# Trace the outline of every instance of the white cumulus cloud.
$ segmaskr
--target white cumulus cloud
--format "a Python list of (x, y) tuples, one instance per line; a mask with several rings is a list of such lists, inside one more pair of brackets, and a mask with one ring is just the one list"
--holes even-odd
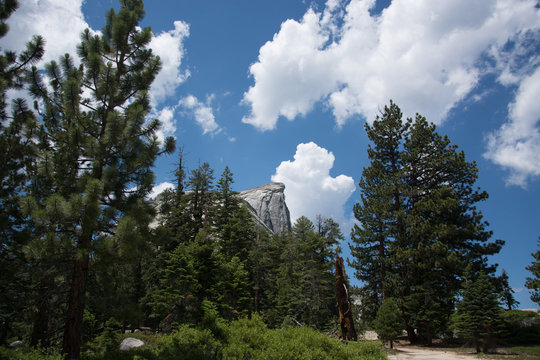
[(176, 122), (174, 117), (175, 115), (175, 107), (167, 106), (153, 113), (154, 117), (158, 119), (161, 123), (161, 127), (156, 134), (162, 145), (166, 137), (170, 136), (174, 136), (176, 129)]
[(335, 177), (329, 175), (335, 160), (334, 154), (312, 142), (298, 144), (293, 161), (283, 161), (276, 169), (276, 173), (271, 177), (272, 181), (285, 183), (285, 191), (286, 201), (290, 211), (293, 223), (300, 216), (305, 216), (314, 221), (317, 214), (328, 218), (332, 218), (336, 221), (342, 223), (347, 220), (344, 214), (344, 204), (355, 190), (354, 180), (350, 176), (342, 175)]
[(19, 52), (25, 48), (25, 44), (31, 39), (33, 35), (42, 35), (46, 42), (43, 63), (53, 60), (57, 60), (66, 53), (70, 53), (75, 59), (79, 59), (75, 54), (76, 47), (80, 41), (80, 35), (82, 31), (89, 27), (84, 18), (81, 8), (83, 0), (41, 0), (39, 1), (19, 1), (20, 6), (7, 21), (9, 25), (10, 29), (8, 33), (2, 40), (2, 49), (7, 49)]
[[(45, 48), (45, 54), (40, 66), (53, 60), (57, 60), (66, 53), (70, 54), (77, 63), (76, 48), (80, 41), (80, 35), (86, 28), (90, 28), (84, 19), (81, 7), (83, 0), (40, 0), (38, 1), (20, 1), (20, 8), (7, 20), (11, 30), (2, 40), (2, 49), (20, 52), (25, 48), (25, 44), (36, 34), (42, 35), (46, 41)], [(154, 110), (152, 116), (160, 119), (163, 125), (157, 136), (162, 141), (167, 136), (174, 135), (176, 128), (174, 117), (175, 107), (161, 107), (161, 103), (168, 98), (175, 97), (176, 88), (189, 77), (189, 71), (182, 69), (182, 60), (185, 54), (183, 43), (189, 35), (189, 24), (178, 20), (174, 22), (174, 29), (155, 34), (149, 45), (153, 52), (161, 58), (162, 68), (151, 86), (150, 95)], [(25, 97), (25, 93), (19, 92), (15, 95)], [(94, 33), (98, 30), (89, 29)]]
[(213, 113), (213, 110), (210, 104), (213, 98), (213, 96), (208, 97), (206, 103), (199, 101), (194, 95), (189, 95), (179, 100), (179, 105), (185, 109), (190, 111), (198, 125), (202, 128), (203, 134), (207, 134), (214, 135), (219, 133), (221, 129), (215, 120), (215, 117)]
[(189, 36), (189, 25), (182, 21), (174, 21), (174, 29), (169, 31), (163, 32), (158, 34), (153, 37), (149, 45), (155, 53), (159, 56), (162, 63), (162, 68), (152, 85), (150, 93), (153, 103), (155, 104), (160, 102), (166, 98), (174, 95), (176, 88), (188, 78), (190, 74), (188, 70), (181, 70), (182, 59), (185, 55), (185, 51), (183, 45), (184, 40)]
[[(430, 0), (395, 0), (379, 15), (372, 15), (369, 10), (375, 5), (375, 0), (356, 0), (344, 1), (330, 0), (322, 13), (309, 9), (300, 21), (288, 20), (283, 23), (279, 32), (260, 48), (258, 60), (248, 69), (255, 82), (244, 95), (243, 102), (250, 107), (250, 113), (242, 120), (261, 130), (275, 129), (279, 116), (292, 120), (298, 116), (305, 116), (317, 101), (323, 101), (331, 110), (338, 125), (342, 127), (351, 117), (360, 116), (372, 121), (383, 105), (393, 99), (408, 117), (418, 111), (431, 121), (439, 123), (443, 121), (451, 109), (476, 87), (481, 76), (489, 70), (482, 57), (496, 54), (510, 41), (520, 39), (519, 34), (540, 30), (540, 16), (534, 0), (489, 0), (472, 2), (468, 0), (434, 1)], [(508, 71), (506, 66), (497, 65), (498, 72)]]
[(509, 106), (509, 121), (488, 137), (488, 148), (484, 156), (499, 165), (509, 170), (510, 174), (506, 184), (526, 187), (527, 181), (532, 177), (538, 177), (540, 173), (540, 66), (534, 73), (524, 79), (520, 84), (514, 101)]

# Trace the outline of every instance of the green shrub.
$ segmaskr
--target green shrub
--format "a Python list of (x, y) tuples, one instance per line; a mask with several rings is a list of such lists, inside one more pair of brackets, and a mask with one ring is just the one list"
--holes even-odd
[(104, 328), (101, 334), (88, 343), (88, 347), (94, 352), (99, 353), (108, 353), (113, 352), (117, 350), (120, 344), (119, 334), (117, 330), (115, 330), (119, 325), (117, 321), (112, 318), (106, 321)]
[(0, 359), (4, 360), (62, 360), (62, 356), (56, 351), (51, 349), (50, 350), (34, 349), (25, 348), (25, 347), (14, 349), (4, 347), (0, 347)]
[(174, 360), (178, 359), (195, 360), (207, 360), (218, 359), (222, 348), (221, 343), (215, 339), (211, 331), (207, 329), (197, 329), (186, 326), (181, 326), (177, 332), (158, 338), (156, 342), (157, 349), (156, 350), (157, 358), (161, 360)]
[(226, 359), (255, 359), (257, 355), (266, 345), (266, 336), (269, 331), (266, 327), (262, 319), (258, 314), (254, 314), (252, 319), (242, 318), (231, 323), (229, 329), (229, 335), (228, 344), (223, 351), (223, 357)]
[(223, 352), (223, 359), (258, 359), (262, 360), (295, 359), (345, 359), (369, 360), (386, 359), (385, 354), (380, 343), (369, 343), (365, 342), (344, 344), (337, 339), (329, 337), (308, 327), (290, 327), (272, 330), (267, 329), (259, 316), (254, 316), (251, 320), (243, 319), (232, 323), (230, 327), (229, 341)]

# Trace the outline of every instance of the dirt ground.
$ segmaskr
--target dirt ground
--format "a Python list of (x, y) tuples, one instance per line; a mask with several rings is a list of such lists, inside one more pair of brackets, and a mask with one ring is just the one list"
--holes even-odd
[(390, 360), (406, 360), (410, 359), (419, 360), (453, 360), (474, 359), (477, 357), (473, 354), (468, 355), (458, 354), (452, 352), (448, 352), (436, 350), (427, 349), (411, 347), (397, 347), (394, 349), (398, 352), (394, 355), (389, 355), (388, 358)]

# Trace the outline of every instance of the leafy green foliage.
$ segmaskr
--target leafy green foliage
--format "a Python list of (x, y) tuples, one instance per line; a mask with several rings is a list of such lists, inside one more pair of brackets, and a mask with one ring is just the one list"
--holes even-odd
[(63, 356), (57, 352), (53, 350), (35, 349), (22, 348), (12, 349), (4, 347), (0, 347), (0, 359), (13, 360), (63, 360)]
[[(115, 341), (117, 350), (122, 338), (129, 336), (139, 338), (145, 342), (145, 346), (125, 352), (114, 350), (107, 352), (100, 351), (82, 354), (82, 359), (93, 360), (116, 359), (120, 360), (137, 359), (155, 360), (180, 359), (192, 360), (221, 359), (325, 359), (382, 360), (387, 358), (382, 346), (376, 342), (352, 342), (347, 344), (307, 327), (291, 327), (279, 329), (268, 329), (259, 315), (255, 314), (251, 319), (243, 318), (232, 322), (224, 328), (225, 338), (221, 338), (208, 329), (190, 327), (185, 325), (180, 326), (176, 331), (170, 334), (157, 336), (136, 334), (118, 335)], [(10, 354), (15, 352), (0, 348), (0, 350)], [(21, 357), (30, 360), (40, 357)]]

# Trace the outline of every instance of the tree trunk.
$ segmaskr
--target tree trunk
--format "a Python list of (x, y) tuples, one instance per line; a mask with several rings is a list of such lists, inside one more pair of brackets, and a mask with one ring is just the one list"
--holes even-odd
[(383, 236), (380, 236), (379, 241), (379, 256), (380, 260), (381, 280), (381, 290), (382, 300), (384, 301), (386, 298), (385, 284), (386, 278), (386, 261), (385, 244), (385, 240)]
[(416, 344), (417, 340), (417, 337), (413, 327), (409, 325), (406, 328), (408, 339), (411, 344)]
[(342, 257), (337, 257), (336, 262), (336, 269), (335, 273), (336, 277), (336, 291), (337, 305), (339, 313), (339, 321), (341, 329), (341, 338), (344, 340), (350, 340), (357, 341), (357, 336), (352, 315), (352, 308), (348, 291), (348, 284)]
[(90, 237), (83, 237), (78, 247), (78, 251), (74, 263), (73, 275), (71, 284), (69, 301), (66, 318), (63, 341), (63, 351), (66, 359), (80, 359), (80, 341), (83, 315), (85, 304), (85, 296), (88, 272)]
[(48, 334), (49, 316), (50, 309), (49, 296), (49, 284), (51, 284), (50, 276), (45, 276), (41, 279), (40, 284), (39, 291), (36, 303), (36, 308), (34, 322), (30, 342), (30, 346), (33, 347), (40, 345), (46, 349), (49, 345), (49, 338)]

